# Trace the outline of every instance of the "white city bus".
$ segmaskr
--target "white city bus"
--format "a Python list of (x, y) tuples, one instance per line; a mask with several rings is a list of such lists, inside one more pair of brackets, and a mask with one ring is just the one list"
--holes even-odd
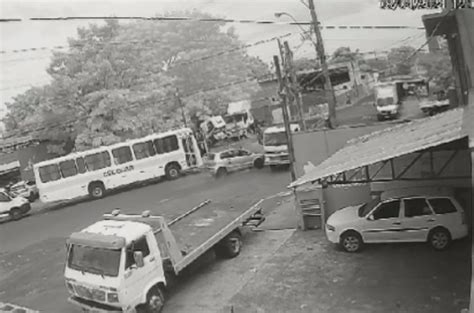
[(107, 190), (134, 183), (164, 176), (169, 179), (176, 179), (182, 171), (201, 166), (202, 161), (196, 140), (191, 129), (186, 128), (167, 132), (150, 135), (142, 138), (80, 152), (76, 152), (65, 156), (41, 162), (34, 165), (34, 172), (40, 196), (41, 202), (50, 202), (64, 200), (69, 200), (80, 197), (89, 196), (93, 198), (102, 198)]

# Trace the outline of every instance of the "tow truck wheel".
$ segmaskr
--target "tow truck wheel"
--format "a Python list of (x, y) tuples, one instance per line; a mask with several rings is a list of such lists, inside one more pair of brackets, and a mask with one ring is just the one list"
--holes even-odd
[(239, 255), (241, 250), (242, 244), (241, 236), (239, 232), (238, 231), (234, 231), (226, 237), (215, 247), (215, 251), (216, 255), (217, 256), (221, 258), (226, 258), (228, 259), (233, 258)]
[(150, 290), (148, 295), (147, 296), (147, 302), (144, 307), (137, 308), (137, 312), (142, 313), (158, 313), (162, 312), (164, 306), (165, 300), (164, 293), (161, 287), (157, 286)]

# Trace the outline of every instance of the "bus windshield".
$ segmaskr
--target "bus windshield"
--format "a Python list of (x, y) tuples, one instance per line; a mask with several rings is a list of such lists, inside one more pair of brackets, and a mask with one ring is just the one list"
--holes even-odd
[(287, 145), (287, 139), (286, 134), (283, 130), (283, 132), (270, 133), (264, 134), (264, 145), (267, 146), (276, 146)]
[(121, 254), (121, 249), (108, 249), (91, 247), (79, 245), (72, 245), (69, 252), (68, 263), (68, 267), (82, 272), (86, 272), (103, 276), (118, 277)]

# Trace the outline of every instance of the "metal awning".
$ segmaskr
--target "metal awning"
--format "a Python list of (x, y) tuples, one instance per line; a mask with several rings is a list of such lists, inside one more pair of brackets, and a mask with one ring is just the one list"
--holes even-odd
[(296, 187), (311, 182), (348, 171), (354, 170), (380, 162), (390, 160), (397, 157), (444, 144), (466, 137), (467, 135), (463, 129), (463, 108), (459, 108), (444, 113), (388, 128), (351, 140), (345, 146), (330, 157), (288, 186), (291, 188)]

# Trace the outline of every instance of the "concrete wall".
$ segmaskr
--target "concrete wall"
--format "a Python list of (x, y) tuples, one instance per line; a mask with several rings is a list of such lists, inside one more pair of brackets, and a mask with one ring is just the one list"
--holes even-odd
[(340, 128), (332, 130), (322, 130), (318, 131), (297, 133), (293, 135), (293, 139), (295, 151), (296, 169), (297, 177), (304, 175), (303, 166), (311, 162), (315, 167), (344, 146), (348, 140), (394, 125), (390, 123), (382, 123), (372, 126), (345, 128)]
[(371, 200), (370, 191), (370, 184), (360, 184), (361, 185), (331, 186), (323, 189), (324, 205), (324, 211), (325, 221), (333, 213), (337, 210), (348, 206), (355, 205), (367, 202)]

